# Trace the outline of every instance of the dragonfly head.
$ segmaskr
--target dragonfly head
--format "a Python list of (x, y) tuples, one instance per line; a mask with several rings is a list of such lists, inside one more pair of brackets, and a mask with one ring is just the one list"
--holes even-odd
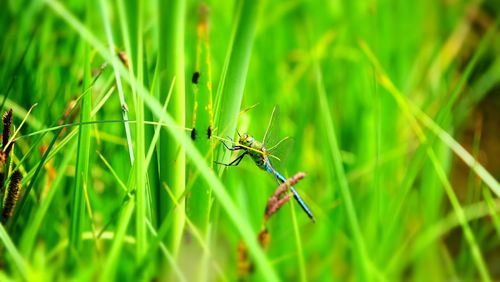
[(244, 133), (239, 136), (239, 144), (243, 145), (244, 146), (250, 147), (254, 142), (255, 141), (254, 138), (246, 133)]

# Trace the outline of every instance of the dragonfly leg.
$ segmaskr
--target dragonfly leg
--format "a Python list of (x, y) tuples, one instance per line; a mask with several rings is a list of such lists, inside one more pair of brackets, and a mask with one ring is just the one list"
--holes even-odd
[(235, 151), (244, 149), (244, 147), (238, 145), (231, 147), (230, 147), (223, 141), (220, 142), (224, 145), (224, 147), (227, 149), (231, 151)]
[(235, 159), (229, 163), (228, 164), (222, 163), (215, 161), (216, 164), (227, 166), (235, 166), (239, 165), (239, 164), (246, 154), (248, 154), (248, 152), (245, 152), (243, 153)]

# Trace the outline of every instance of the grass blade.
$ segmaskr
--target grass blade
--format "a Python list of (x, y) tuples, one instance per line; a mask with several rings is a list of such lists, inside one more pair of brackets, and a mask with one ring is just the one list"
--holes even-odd
[[(242, 0), (238, 4), (234, 27), (227, 52), (225, 61), (216, 95), (215, 104), (215, 118), (217, 133), (220, 136), (233, 136), (236, 130), (237, 118), (240, 110), (250, 59), (260, 7), (262, 1)], [(217, 162), (227, 163), (230, 156), (229, 152), (220, 146), (216, 158)], [(222, 172), (224, 167), (219, 165), (218, 169)]]
[[(84, 184), (88, 182), (89, 165), (91, 134), (91, 129), (90, 125), (83, 125), (79, 127), (77, 153), (77, 163), (75, 169), (75, 185), (73, 197), (70, 233), (70, 252), (74, 251), (71, 256), (78, 254), (82, 245), (81, 239), (84, 226), (85, 213), (84, 198)], [(91, 88), (88, 94), (83, 96), (81, 100), (81, 109), (80, 122), (87, 122), (91, 120), (92, 101)], [(89, 52), (89, 46), (83, 42), (84, 73), (83, 89), (85, 90), (91, 83), (91, 72)]]
[[(166, 74), (161, 76), (159, 81), (160, 89), (159, 101), (165, 101), (171, 81), (175, 78), (176, 81), (172, 98), (168, 105), (167, 110), (177, 125), (181, 127), (185, 127), (185, 95), (184, 38), (185, 12), (186, 1), (182, 0), (171, 0), (167, 1), (160, 1), (158, 8), (162, 15), (159, 20), (159, 51), (158, 56), (159, 72)], [(186, 164), (185, 155), (185, 148), (175, 141), (168, 132), (162, 131), (160, 136), (159, 155), (158, 159), (162, 161), (159, 163), (160, 179), (160, 183), (166, 183), (171, 189), (176, 198), (181, 195), (185, 189)], [(183, 201), (176, 209), (170, 234), (167, 238), (167, 247), (175, 257), (177, 254), (185, 224), (185, 210)], [(162, 217), (166, 214), (166, 210), (175, 205), (163, 192), (159, 198), (163, 204), (159, 206), (163, 209), (160, 213)]]
[(13, 259), (17, 268), (24, 280), (29, 281), (28, 276), (29, 270), (28, 266), (24, 260), (24, 259), (18, 251), (15, 245), (7, 232), (2, 224), (0, 224), (0, 240), (3, 244), (5, 247), (7, 251)]
[(331, 156), (334, 166), (335, 174), (339, 179), (338, 181), (342, 199), (346, 210), (349, 226), (353, 235), (355, 248), (354, 252), (358, 255), (357, 260), (360, 265), (360, 277), (357, 278), (362, 281), (367, 279), (370, 275), (368, 272), (370, 263), (363, 236), (360, 228), (355, 206), (352, 197), (345, 172), (344, 172), (340, 150), (337, 143), (337, 138), (335, 134), (335, 128), (328, 107), (328, 103), (326, 93), (323, 84), (322, 75), (318, 65), (315, 65), (317, 92), (320, 107), (320, 112), (325, 125)]

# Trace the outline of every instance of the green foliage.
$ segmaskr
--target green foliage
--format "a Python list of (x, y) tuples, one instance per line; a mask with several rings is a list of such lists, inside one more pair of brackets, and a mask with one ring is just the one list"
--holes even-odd
[[(498, 122), (500, 103), (497, 93), (500, 80), (498, 8), (488, 2), (432, 1), (239, 1), (234, 2), (170, 0), (166, 1), (40, 0), (36, 1), (6, 1), (0, 22), (0, 113), (12, 109), (11, 150), (2, 167), (2, 185), (7, 186), (13, 171), (22, 180), (20, 194), (12, 215), (0, 228), (0, 279), (21, 280), (132, 280), (215, 281), (340, 280), (500, 280), (496, 263), (500, 246), (500, 197), (498, 150)], [(220, 141), (237, 142), (237, 132), (247, 132), (262, 141), (274, 105), (281, 107), (278, 137), (292, 136), (296, 143), (281, 171), (288, 177), (302, 170), (308, 175), (294, 186), (316, 215), (316, 223), (311, 222), (294, 201), (275, 197), (272, 217), (264, 219), (266, 204), (278, 185), (271, 176), (246, 157), (238, 167), (221, 167), (213, 161), (226, 163), (238, 156), (227, 150)]]

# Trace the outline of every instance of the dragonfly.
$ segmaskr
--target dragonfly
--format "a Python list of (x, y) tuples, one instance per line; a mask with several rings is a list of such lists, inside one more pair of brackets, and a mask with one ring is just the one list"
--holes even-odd
[[(287, 138), (283, 139), (270, 148), (266, 149), (266, 144), (271, 134), (272, 128), (277, 115), (278, 109), (276, 106), (273, 110), (267, 129), (262, 142), (257, 141), (254, 137), (246, 133), (242, 134), (238, 133), (239, 137), (237, 144), (230, 147), (223, 141), (221, 141), (225, 148), (231, 151), (242, 151), (244, 152), (228, 164), (216, 162), (218, 164), (226, 166), (238, 166), (244, 157), (248, 155), (255, 163), (258, 167), (274, 176), (279, 183), (283, 183), (286, 182), (286, 178), (272, 165), (270, 157), (274, 157), (270, 152), (277, 148)], [(289, 186), (294, 198), (302, 209), (313, 222), (315, 222), (315, 218), (311, 210), (293, 186)]]

